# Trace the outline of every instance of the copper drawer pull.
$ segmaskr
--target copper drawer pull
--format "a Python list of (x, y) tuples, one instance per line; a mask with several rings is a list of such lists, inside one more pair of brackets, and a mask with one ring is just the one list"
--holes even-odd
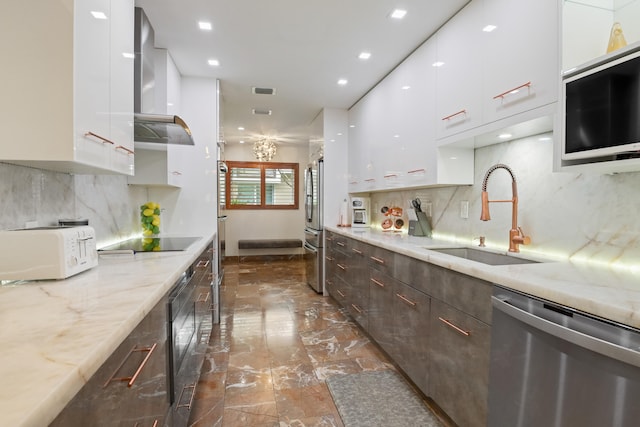
[(207, 302), (210, 296), (210, 292), (206, 292), (208, 293), (206, 294), (204, 300), (201, 299), (202, 293), (200, 293), (197, 300), (196, 299), (196, 303), (202, 303)]
[(346, 246), (345, 245), (345, 243), (343, 242), (338, 241), (337, 243), (336, 241), (336, 244), (342, 247)]
[[(196, 388), (196, 383), (193, 383), (195, 384), (185, 386), (182, 390), (179, 398), (177, 402), (178, 404), (176, 407), (176, 411), (180, 408), (187, 408), (187, 410), (190, 410), (192, 405), (195, 394)], [(184, 404), (179, 404), (182, 400), (183, 395), (186, 389), (189, 389), (187, 388), (192, 388), (192, 393), (188, 403)]]
[(383, 288), (386, 286), (381, 282), (373, 278), (371, 278), (370, 281)]
[(465, 115), (465, 117), (467, 113), (466, 109), (464, 109), (442, 118), (441, 120), (443, 121), (447, 121), (456, 116), (461, 115)]
[(333, 282), (331, 280), (327, 279), (326, 278), (326, 283), (329, 285), (333, 285)]
[(114, 142), (95, 133), (90, 131), (89, 131), (84, 134), (86, 136), (92, 136), (100, 140), (104, 143), (109, 143), (107, 144), (115, 145), (115, 143)]
[(449, 321), (441, 317), (437, 318), (442, 322), (455, 330), (461, 334), (465, 336), (470, 336), (470, 332), (466, 331), (455, 325)]
[(493, 97), (493, 99), (497, 99), (499, 98), (504, 99), (505, 96), (514, 93), (518, 92), (521, 88), (527, 87), (530, 91), (531, 85), (531, 81), (528, 82), (523, 84), (512, 89), (506, 91)]
[(357, 254), (361, 255), (362, 253), (363, 252), (355, 248), (351, 248), (353, 249), (351, 250)]
[(382, 259), (372, 256), (370, 256), (370, 259), (382, 265), (386, 264), (384, 263), (386, 262)]
[(355, 304), (351, 304), (352, 307), (360, 314), (362, 314), (363, 311), (356, 305)]
[(339, 295), (344, 298), (346, 295), (339, 290), (336, 290)]
[(325, 241), (326, 240), (328, 241), (332, 241), (335, 240), (331, 237), (326, 237)]
[(127, 154), (132, 155), (134, 154), (134, 151), (131, 150), (126, 147), (122, 146), (123, 145), (119, 145), (114, 149), (118, 150), (122, 150), (126, 152)]
[[(156, 419), (153, 424), (152, 427), (157, 427), (159, 422), (160, 421)], [(134, 427), (140, 427), (140, 423), (138, 422), (137, 421), (134, 425)]]
[(326, 256), (326, 258), (325, 256), (326, 260), (330, 261), (334, 261), (334, 258), (330, 256)]
[(337, 264), (338, 267), (344, 271), (346, 271), (346, 267), (340, 264)]
[(407, 173), (410, 174), (418, 173), (419, 172), (424, 173), (426, 172), (425, 169), (421, 168), (423, 169), (417, 169), (408, 171)]
[(386, 174), (388, 175), (385, 175), (382, 177), (386, 179), (387, 178), (397, 177), (399, 175), (395, 174)]
[(414, 307), (418, 304), (417, 303), (410, 300), (404, 296), (400, 294), (396, 293), (396, 296), (405, 302), (413, 307)]
[(368, 182), (373, 182), (376, 180), (373, 178), (369, 179), (366, 179), (363, 181)]
[[(137, 348), (134, 346), (129, 352), (122, 362), (107, 381), (103, 387), (107, 387), (112, 381), (128, 381), (127, 387), (132, 387), (137, 378), (148, 361), (153, 352), (157, 348), (157, 343), (154, 343), (152, 347)], [(130, 377), (114, 377), (124, 365), (130, 356), (135, 352), (145, 352), (149, 352), (139, 366), (135, 373)]]
[(209, 266), (210, 260), (202, 260), (197, 263), (196, 268), (205, 268)]

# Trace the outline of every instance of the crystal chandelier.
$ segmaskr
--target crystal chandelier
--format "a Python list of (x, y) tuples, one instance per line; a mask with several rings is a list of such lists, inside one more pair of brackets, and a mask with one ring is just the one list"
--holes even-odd
[(262, 138), (254, 143), (253, 148), (253, 152), (258, 161), (269, 161), (275, 156), (277, 147), (276, 148), (275, 142), (271, 139), (266, 138)]

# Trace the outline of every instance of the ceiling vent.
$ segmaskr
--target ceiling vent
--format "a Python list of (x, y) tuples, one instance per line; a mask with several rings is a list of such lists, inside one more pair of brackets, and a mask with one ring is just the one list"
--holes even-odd
[(268, 88), (252, 87), (252, 92), (253, 94), (262, 95), (275, 95), (277, 91), (273, 88)]
[(264, 109), (253, 109), (252, 112), (255, 115), (270, 115), (272, 114), (272, 110)]

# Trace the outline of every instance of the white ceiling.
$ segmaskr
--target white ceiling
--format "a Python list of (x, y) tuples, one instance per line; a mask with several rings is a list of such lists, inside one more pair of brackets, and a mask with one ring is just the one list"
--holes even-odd
[[(452, 16), (469, 0), (194, 0), (185, 1), (165, 0), (136, 0), (136, 5), (144, 9), (155, 31), (155, 47), (168, 49), (182, 76), (220, 78), (223, 98), (221, 126), (226, 143), (251, 142), (263, 135), (277, 138), (279, 144), (306, 144), (309, 140), (308, 128), (311, 122), (324, 107), (349, 108)], [(252, 86), (276, 89), (276, 96), (251, 94)], [(394, 8), (406, 9), (407, 15), (401, 21), (388, 17)], [(271, 116), (256, 116), (251, 113), (253, 108), (273, 110)], [(214, 27), (210, 32), (198, 29), (198, 21), (210, 21)], [(371, 59), (364, 61), (357, 57), (361, 51), (371, 52)], [(207, 64), (208, 59), (217, 59), (221, 64), (216, 68)], [(349, 81), (345, 87), (336, 83), (342, 77)]]

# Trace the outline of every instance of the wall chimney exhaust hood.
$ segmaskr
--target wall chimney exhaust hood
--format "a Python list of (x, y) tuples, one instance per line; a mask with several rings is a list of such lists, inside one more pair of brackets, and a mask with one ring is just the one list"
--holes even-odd
[(186, 123), (177, 115), (155, 114), (155, 86), (154, 31), (147, 17), (142, 8), (135, 7), (135, 35), (134, 46), (135, 50), (134, 73), (134, 141), (146, 143), (190, 145), (194, 145), (190, 130)]

